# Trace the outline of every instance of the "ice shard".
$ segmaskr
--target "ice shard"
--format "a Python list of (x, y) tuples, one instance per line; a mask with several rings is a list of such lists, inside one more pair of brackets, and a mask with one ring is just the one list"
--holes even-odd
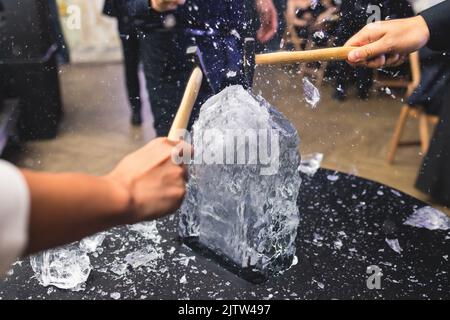
[(82, 290), (82, 287), (87, 280), (92, 269), (89, 258), (86, 253), (79, 249), (78, 245), (70, 245), (65, 247), (48, 250), (31, 257), (30, 260), (31, 265), (37, 279), (41, 285), (46, 286), (52, 285), (61, 289), (69, 289), (75, 291)]
[[(196, 155), (189, 168), (190, 175), (186, 197), (181, 209), (179, 228), (181, 237), (193, 241), (225, 258), (240, 268), (255, 270), (266, 275), (289, 268), (295, 256), (295, 242), (299, 220), (299, 212), (296, 204), (302, 179), (297, 170), (300, 165), (300, 157), (298, 151), (300, 141), (296, 129), (282, 114), (261, 97), (255, 97), (240, 86), (231, 86), (209, 100), (203, 105), (198, 119), (193, 126), (193, 143)], [(266, 135), (277, 138), (270, 140)]]

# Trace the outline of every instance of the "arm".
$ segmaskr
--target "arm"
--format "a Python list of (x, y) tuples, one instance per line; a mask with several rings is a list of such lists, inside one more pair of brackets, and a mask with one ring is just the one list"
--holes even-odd
[(163, 138), (151, 141), (147, 146), (128, 156), (108, 175), (101, 177), (97, 177), (80, 174), (58, 174), (40, 173), (23, 170), (23, 175), (28, 185), (31, 201), (31, 207), (29, 221), (29, 239), (26, 253), (32, 253), (45, 249), (78, 240), (88, 235), (122, 224), (130, 224), (145, 220), (151, 220), (173, 212), (180, 206), (185, 190), (185, 169), (181, 166), (176, 165), (172, 162), (171, 155), (174, 144)]
[(261, 25), (260, 29), (257, 32), (257, 38), (261, 43), (265, 43), (272, 39), (276, 33), (278, 28), (278, 18), (277, 11), (274, 5), (272, 0), (256, 0), (256, 5), (257, 11), (260, 17)]

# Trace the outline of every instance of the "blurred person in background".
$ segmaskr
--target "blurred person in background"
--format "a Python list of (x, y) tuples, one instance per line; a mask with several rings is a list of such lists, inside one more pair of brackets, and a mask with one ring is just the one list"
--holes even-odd
[(188, 80), (193, 68), (193, 64), (186, 55), (187, 48), (193, 45), (198, 46), (202, 53), (210, 85), (203, 85), (193, 111), (191, 123), (197, 117), (201, 104), (208, 98), (228, 85), (241, 83), (244, 78), (243, 51), (244, 39), (248, 37), (256, 38), (262, 43), (269, 41), (277, 33), (278, 17), (272, 0), (235, 0), (221, 1), (199, 0), (127, 0), (129, 14), (133, 17), (140, 34), (141, 54), (154, 120), (154, 125), (158, 136), (166, 136), (181, 100)]
[(265, 44), (265, 50), (271, 52), (279, 51), (280, 50), (282, 45), (282, 41), (286, 27), (286, 23), (285, 14), (287, 7), (287, 1), (289, 0), (273, 0), (273, 2), (275, 6), (278, 13), (278, 29), (274, 37)]
[(70, 55), (61, 26), (58, 8), (56, 0), (48, 0), (49, 5), (50, 17), (52, 25), (53, 37), (55, 40), (58, 47), (58, 54), (57, 52), (58, 63), (63, 64), (70, 64)]
[(138, 36), (132, 17), (128, 16), (128, 11), (126, 5), (127, 0), (105, 0), (103, 12), (106, 15), (117, 18), (119, 35), (121, 39), (125, 70), (125, 75), (128, 98), (131, 109), (131, 121), (132, 125), (138, 126), (142, 124), (142, 120), (139, 75), (138, 77), (140, 60), (140, 48)]

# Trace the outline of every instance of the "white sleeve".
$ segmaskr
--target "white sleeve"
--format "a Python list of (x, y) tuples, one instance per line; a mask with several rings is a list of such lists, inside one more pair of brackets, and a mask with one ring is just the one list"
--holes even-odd
[(22, 254), (28, 239), (28, 220), (30, 205), (30, 198), (27, 184), (21, 172), (14, 166), (4, 161), (0, 160), (0, 279), (9, 268), (11, 263)]

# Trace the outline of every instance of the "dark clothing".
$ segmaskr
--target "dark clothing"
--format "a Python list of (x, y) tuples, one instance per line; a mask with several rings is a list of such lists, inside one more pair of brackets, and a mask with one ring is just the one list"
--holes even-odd
[(450, 101), (450, 87), (448, 87), (445, 96), (444, 100), (447, 104), (442, 106), (442, 111), (440, 115), (440, 120), (437, 126), (433, 137), (431, 141), (429, 150), (420, 169), (416, 184), (416, 188), (430, 195), (435, 200), (446, 206), (450, 206), (450, 107), (447, 102)]
[(450, 85), (450, 60), (449, 56), (444, 55), (440, 52), (433, 51), (427, 48), (420, 49), (421, 73), (421, 80), (419, 85), (407, 99), (408, 104), (412, 106), (420, 106), (424, 108), (427, 114), (435, 115), (439, 115), (443, 106), (444, 106), (447, 101), (445, 99), (445, 93), (448, 89)]
[(429, 28), (430, 32), (430, 39), (427, 45), (430, 49), (443, 51), (450, 50), (450, 37), (448, 36), (448, 32), (450, 29), (450, 0), (447, 0), (443, 2), (422, 12), (421, 15), (425, 20)]
[[(448, 81), (438, 95), (438, 98), (442, 104), (439, 123), (436, 128), (434, 135), (431, 141), (429, 150), (424, 160), (416, 182), (416, 187), (420, 190), (428, 194), (435, 200), (446, 206), (450, 206), (450, 107), (447, 102), (450, 101), (450, 85), (447, 77), (443, 79)], [(450, 27), (450, 2), (448, 0), (421, 13), (428, 25), (430, 32), (430, 40), (427, 46), (433, 49), (444, 50), (450, 50), (450, 41), (446, 34)], [(445, 67), (450, 64), (446, 62)]]
[(103, 14), (113, 17), (117, 18), (119, 31), (120, 33), (125, 35), (130, 34), (136, 34), (134, 23), (131, 16), (128, 11), (127, 0), (105, 0), (103, 10)]
[(128, 0), (127, 3), (129, 15), (134, 17), (137, 24), (143, 31), (153, 31), (156, 29), (166, 29), (165, 22), (168, 16), (173, 16), (175, 19), (175, 28), (180, 30), (185, 29), (196, 29), (218, 34), (228, 34), (234, 29), (244, 36), (250, 33), (255, 21), (254, 19), (250, 20), (248, 18), (253, 16), (255, 0), (187, 0), (183, 6), (179, 6), (177, 10), (165, 13), (160, 13), (151, 9), (148, 0)]
[(140, 43), (137, 32), (132, 19), (128, 13), (127, 0), (105, 0), (103, 12), (106, 15), (117, 18), (119, 31), (122, 47), (124, 61), (126, 84), (130, 106), (133, 112), (140, 113), (141, 109), (139, 74), (140, 52)]
[[(70, 64), (70, 56), (69, 49), (66, 43), (60, 22), (57, 4), (55, 0), (49, 0), (49, 16), (51, 21), (53, 34), (55, 40), (58, 47), (57, 57), (59, 63), (64, 64)], [(1, 7), (1, 2), (0, 5)]]
[[(175, 12), (160, 14), (150, 9), (147, 0), (127, 0), (129, 14), (134, 14), (141, 41), (141, 57), (143, 62), (151, 106), (155, 121), (154, 125), (158, 136), (167, 136), (182, 98), (189, 77), (193, 69), (193, 64), (186, 55), (186, 50), (189, 46), (197, 45), (202, 53), (207, 75), (210, 85), (204, 82), (192, 114), (190, 125), (197, 118), (201, 104), (208, 98), (228, 85), (237, 83), (244, 73), (243, 58), (243, 42), (245, 37), (255, 36), (254, 20), (242, 17), (250, 17), (253, 0), (226, 0), (222, 1), (202, 0), (189, 0)], [(170, 28), (164, 26), (164, 21), (172, 16), (175, 20), (176, 24)]]

